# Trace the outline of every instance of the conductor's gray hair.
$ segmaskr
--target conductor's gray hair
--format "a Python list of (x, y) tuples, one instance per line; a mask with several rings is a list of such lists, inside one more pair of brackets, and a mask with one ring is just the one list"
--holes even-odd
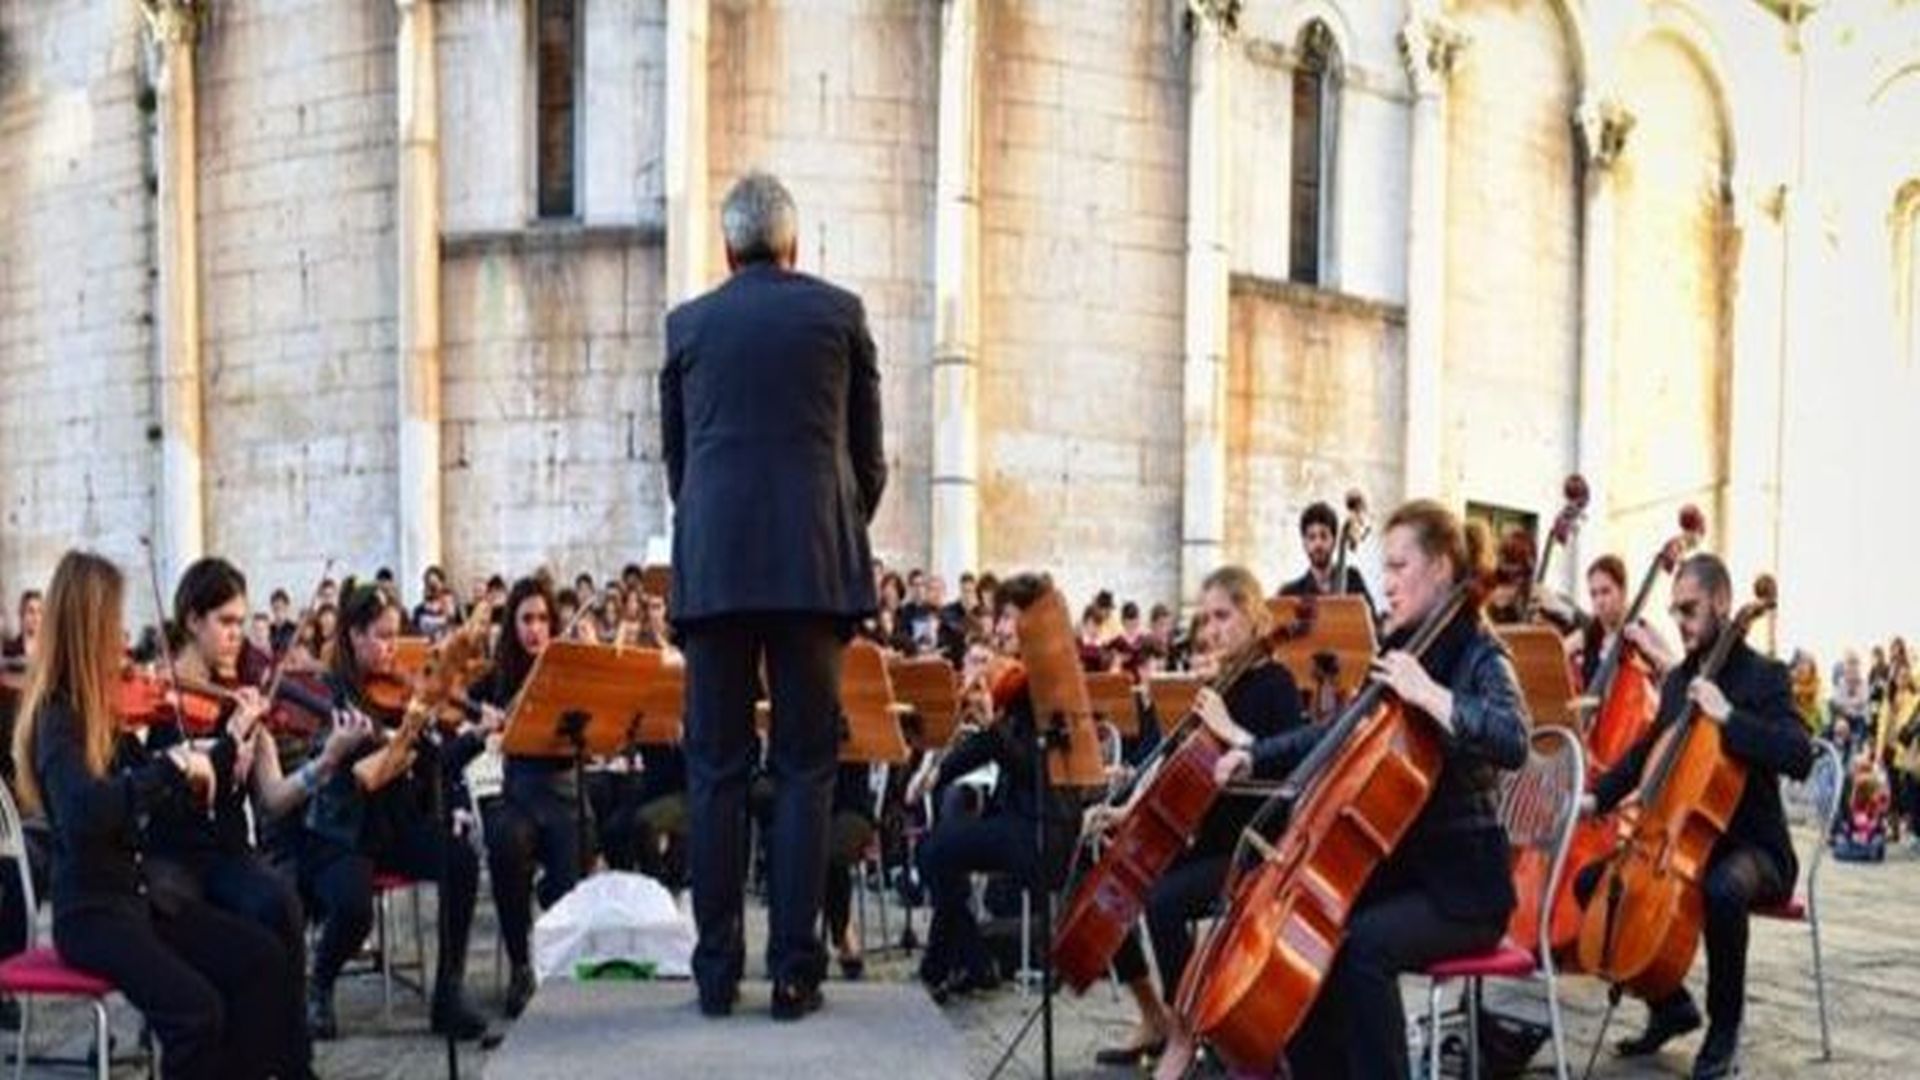
[(738, 263), (775, 260), (792, 249), (797, 239), (797, 209), (789, 190), (773, 175), (755, 170), (740, 178), (729, 191), (722, 205), (721, 222), (727, 251)]

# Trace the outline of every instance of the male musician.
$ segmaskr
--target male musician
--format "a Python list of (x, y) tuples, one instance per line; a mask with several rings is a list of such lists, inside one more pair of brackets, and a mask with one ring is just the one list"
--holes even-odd
[(669, 312), (666, 323), (667, 358), (660, 377), (663, 454), (676, 513), (673, 538), (674, 620), (682, 636), (687, 668), (686, 760), (688, 776), (689, 866), (699, 940), (692, 962), (704, 1015), (730, 1014), (744, 965), (743, 905), (749, 768), (755, 747), (754, 699), (763, 657), (773, 705), (768, 764), (776, 787), (769, 861), (770, 928), (767, 955), (775, 1019), (797, 1019), (820, 1007), (826, 956), (817, 932), (826, 868), (838, 738), (838, 686), (843, 647), (854, 626), (877, 609), (868, 529), (886, 480), (877, 362), (859, 297), (795, 270), (798, 213), (788, 190), (770, 174), (750, 173), (735, 184), (722, 205), (722, 223), (731, 277), (717, 288)]
[(1336, 586), (1333, 569), (1340, 528), (1338, 516), (1332, 506), (1322, 500), (1307, 506), (1299, 520), (1299, 533), (1309, 565), (1307, 572), (1282, 586), (1279, 594), (1283, 596), (1311, 596), (1340, 592), (1358, 596), (1364, 600), (1369, 611), (1377, 610), (1361, 573), (1352, 564), (1346, 567), (1344, 584)]
[[(1712, 554), (1695, 554), (1680, 565), (1672, 587), (1671, 614), (1680, 631), (1686, 656), (1665, 678), (1654, 728), (1583, 798), (1583, 812), (1609, 812), (1636, 789), (1659, 734), (1694, 708), (1720, 727), (1723, 749), (1748, 768), (1742, 797), (1725, 832), (1715, 846), (1702, 881), (1708, 973), (1707, 1011), (1711, 1025), (1693, 1066), (1694, 1080), (1715, 1080), (1733, 1075), (1744, 1001), (1749, 911), (1791, 897), (1797, 869), (1779, 793), (1780, 774), (1803, 780), (1812, 766), (1811, 742), (1794, 712), (1787, 668), (1741, 642), (1734, 644), (1723, 667), (1712, 680), (1695, 677), (1700, 665), (1730, 623), (1732, 592), (1726, 566)], [(1651, 1055), (1671, 1039), (1700, 1027), (1701, 1015), (1683, 986), (1664, 1000), (1652, 1002), (1646, 1032), (1616, 1046), (1622, 1056)], [(1594, 896), (1604, 864), (1583, 870), (1575, 886), (1583, 902), (1606, 903), (1604, 895)]]

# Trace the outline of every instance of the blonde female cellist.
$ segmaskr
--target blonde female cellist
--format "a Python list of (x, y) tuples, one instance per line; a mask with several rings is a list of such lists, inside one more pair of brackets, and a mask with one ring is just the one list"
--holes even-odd
[[(1508, 840), (1496, 810), (1498, 774), (1525, 762), (1527, 716), (1511, 664), (1474, 602), (1463, 604), (1419, 659), (1404, 649), (1418, 627), (1464, 583), (1484, 577), (1489, 545), (1483, 528), (1463, 523), (1437, 502), (1415, 501), (1395, 511), (1384, 531), (1385, 622), (1383, 652), (1374, 662), (1373, 677), (1441, 737), (1443, 762), (1428, 800), (1403, 840), (1374, 874), (1353, 907), (1339, 952), (1286, 1056), (1295, 1077), (1365, 1079), (1408, 1075), (1407, 1042), (1397, 976), (1441, 959), (1491, 948), (1501, 937), (1516, 898), (1508, 871)], [(1222, 778), (1282, 775), (1307, 755), (1333, 727), (1302, 728), (1228, 751), (1216, 766)], [(1192, 1057), (1185, 1042), (1164, 1056), (1158, 1076), (1180, 1076)]]
[[(1730, 625), (1732, 590), (1725, 565), (1711, 554), (1696, 554), (1680, 564), (1673, 583), (1670, 612), (1680, 632), (1686, 656), (1664, 678), (1654, 727), (1611, 769), (1600, 777), (1583, 801), (1584, 813), (1608, 812), (1637, 790), (1660, 736), (1695, 710), (1718, 726), (1723, 752), (1746, 767), (1746, 778), (1739, 802), (1713, 849), (1700, 883), (1708, 964), (1708, 1012), (1712, 1025), (1692, 1067), (1694, 1080), (1712, 1080), (1733, 1075), (1743, 1008), (1749, 910), (1790, 897), (1798, 870), (1779, 793), (1780, 774), (1804, 780), (1812, 765), (1812, 743), (1795, 713), (1787, 668), (1738, 642), (1711, 681), (1695, 675)], [(1683, 984), (1653, 1003), (1644, 1033), (1615, 1047), (1622, 1056), (1650, 1056), (1670, 1040), (1700, 1027), (1699, 1013)], [(1579, 873), (1575, 893), (1588, 904), (1607, 866), (1600, 863)]]

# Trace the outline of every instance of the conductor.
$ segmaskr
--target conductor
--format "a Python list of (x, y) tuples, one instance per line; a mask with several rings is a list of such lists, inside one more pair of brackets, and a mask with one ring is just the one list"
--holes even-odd
[(796, 1020), (819, 1008), (827, 957), (816, 927), (824, 887), (839, 738), (838, 688), (843, 649), (853, 627), (877, 607), (867, 529), (885, 485), (878, 367), (861, 300), (850, 292), (796, 271), (797, 210), (789, 191), (772, 175), (750, 172), (728, 192), (721, 214), (730, 278), (715, 289), (667, 313), (665, 362), (659, 381), (664, 462), (674, 505), (672, 619), (683, 641), (687, 672), (685, 741), (690, 823), (690, 873), (698, 941), (692, 964), (703, 1015), (726, 1016), (736, 1004), (744, 966), (743, 909), (749, 772), (756, 748), (754, 713), (763, 667), (772, 707), (768, 764), (776, 790), (768, 850), (770, 923), (766, 959), (775, 1019)]

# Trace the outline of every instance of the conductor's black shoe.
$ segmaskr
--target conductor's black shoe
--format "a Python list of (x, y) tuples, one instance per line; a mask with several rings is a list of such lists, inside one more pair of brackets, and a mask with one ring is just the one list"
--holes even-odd
[(1647, 1056), (1658, 1052), (1668, 1041), (1696, 1030), (1702, 1026), (1702, 1016), (1690, 997), (1679, 996), (1671, 1003), (1662, 1005), (1651, 1010), (1645, 1031), (1635, 1038), (1623, 1040), (1616, 1044), (1616, 1052), (1623, 1057)]
[(1150, 1043), (1100, 1049), (1095, 1056), (1095, 1064), (1103, 1067), (1135, 1068), (1164, 1054), (1168, 1041), (1163, 1037)]
[(729, 984), (711, 989), (702, 986), (699, 991), (699, 1008), (702, 1015), (711, 1018), (723, 1018), (731, 1015), (739, 996), (737, 984)]
[(824, 998), (817, 984), (779, 983), (774, 986), (772, 994), (771, 1011), (773, 1019), (780, 1021), (796, 1021), (818, 1010), (824, 1005)]
[(1738, 1039), (1737, 1032), (1729, 1034), (1724, 1028), (1711, 1027), (1695, 1060), (1691, 1074), (1692, 1080), (1727, 1080), (1738, 1075), (1737, 1056)]

